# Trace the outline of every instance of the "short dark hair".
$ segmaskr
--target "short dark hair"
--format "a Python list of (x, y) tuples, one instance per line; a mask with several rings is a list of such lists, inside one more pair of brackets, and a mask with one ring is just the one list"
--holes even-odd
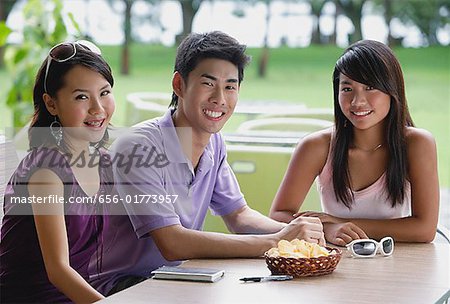
[(405, 193), (405, 183), (407, 178), (406, 131), (406, 126), (414, 126), (407, 104), (403, 74), (400, 63), (390, 48), (381, 42), (370, 40), (361, 40), (348, 47), (337, 61), (333, 73), (333, 89), (336, 136), (332, 139), (333, 153), (332, 165), (333, 169), (333, 183), (336, 197), (345, 205), (350, 208), (353, 201), (353, 197), (350, 191), (350, 181), (348, 167), (348, 149), (353, 140), (353, 128), (346, 123), (347, 119), (340, 107), (339, 100), (339, 78), (341, 73), (355, 81), (375, 88), (390, 96), (390, 109), (386, 118), (386, 142), (389, 153), (389, 159), (386, 172), (386, 184), (389, 197), (392, 202), (392, 207), (402, 203)]
[[(64, 87), (65, 75), (74, 67), (80, 65), (99, 73), (107, 80), (113, 88), (114, 82), (111, 69), (107, 62), (99, 55), (92, 52), (75, 43), (76, 53), (74, 57), (66, 61), (62, 62), (51, 61), (48, 72), (47, 79), (47, 92), (50, 96), (55, 97), (58, 91)], [(34, 86), (33, 93), (34, 112), (28, 133), (30, 145), (30, 149), (42, 146), (55, 145), (55, 140), (51, 134), (49, 127), (55, 118), (47, 109), (43, 97), (45, 92), (44, 85), (45, 72), (47, 67), (47, 56), (43, 62), (37, 74)], [(110, 138), (107, 129), (103, 138), (96, 146), (100, 147), (105, 145)], [(48, 129), (48, 132), (36, 131), (40, 128)], [(66, 148), (63, 141), (62, 149)]]
[[(209, 58), (223, 59), (232, 63), (238, 68), (238, 76), (239, 84), (243, 81), (244, 75), (244, 68), (251, 60), (250, 56), (245, 54), (246, 49), (246, 45), (241, 44), (234, 38), (220, 31), (214, 31), (206, 33), (191, 33), (181, 42), (177, 49), (174, 72), (179, 72), (185, 82), (187, 81), (189, 73), (196, 68), (200, 61)], [(178, 104), (178, 97), (173, 91), (171, 103), (168, 107), (177, 108)]]

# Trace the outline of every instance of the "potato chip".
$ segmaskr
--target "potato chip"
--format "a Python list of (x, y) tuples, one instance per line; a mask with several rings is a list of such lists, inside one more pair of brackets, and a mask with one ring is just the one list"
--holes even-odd
[(296, 248), (295, 251), (300, 253), (306, 257), (310, 258), (310, 247), (308, 244), (310, 243), (308, 243), (303, 240), (294, 239), (291, 243), (294, 243)]
[(281, 252), (280, 251), (279, 256), (287, 258), (291, 258), (294, 254), (293, 252)]
[(275, 257), (279, 256), (289, 258), (309, 258), (314, 257), (327, 256), (330, 254), (327, 249), (317, 244), (307, 242), (304, 240), (295, 239), (290, 242), (286, 240), (280, 240), (278, 243), (278, 247), (275, 247), (268, 250), (267, 253), (270, 257)]
[(278, 248), (281, 254), (282, 253), (293, 253), (295, 249), (295, 246), (290, 243), (291, 242), (284, 240), (282, 240), (278, 242)]
[(267, 253), (270, 257), (274, 257), (279, 256), (279, 252), (278, 248), (272, 248), (268, 250)]
[(290, 257), (293, 258), (309, 258), (309, 255), (305, 255), (300, 252), (296, 252), (292, 253)]
[(306, 241), (303, 240), (295, 239), (293, 239), (290, 243), (295, 246), (297, 247), (298, 246), (300, 247), (304, 245), (302, 244)]
[(313, 250), (311, 252), (311, 256), (316, 257), (324, 256), (328, 256), (329, 254), (328, 250), (316, 244), (314, 244)]

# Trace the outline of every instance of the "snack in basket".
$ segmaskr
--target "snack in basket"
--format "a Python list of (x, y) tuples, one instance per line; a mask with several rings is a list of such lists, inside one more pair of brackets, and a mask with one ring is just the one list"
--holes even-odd
[(267, 266), (273, 275), (290, 275), (296, 278), (310, 276), (315, 276), (328, 274), (334, 271), (341, 258), (342, 252), (339, 248), (323, 247), (317, 244), (307, 242), (303, 240), (295, 239), (290, 242), (285, 240), (279, 241), (278, 246), (270, 249), (264, 254)]
[(267, 252), (268, 257), (277, 257), (279, 256), (289, 258), (310, 258), (323, 256), (327, 256), (331, 253), (327, 249), (317, 244), (304, 241), (304, 240), (295, 239), (290, 242), (286, 240), (282, 240), (278, 242), (278, 247), (271, 248)]

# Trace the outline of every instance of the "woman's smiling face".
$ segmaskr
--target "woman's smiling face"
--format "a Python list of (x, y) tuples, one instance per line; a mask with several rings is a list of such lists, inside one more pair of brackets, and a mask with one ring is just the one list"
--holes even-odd
[(388, 115), (390, 108), (391, 99), (389, 95), (375, 88), (355, 81), (341, 73), (339, 81), (339, 104), (343, 113), (356, 129), (368, 129), (382, 122)]
[(80, 141), (97, 142), (101, 140), (109, 123), (115, 108), (115, 103), (111, 86), (107, 80), (99, 73), (81, 65), (77, 65), (70, 70), (64, 77), (64, 86), (56, 93), (56, 97), (46, 102), (49, 112), (53, 115), (57, 115), (61, 124), (65, 129), (70, 128), (70, 133), (73, 140)]

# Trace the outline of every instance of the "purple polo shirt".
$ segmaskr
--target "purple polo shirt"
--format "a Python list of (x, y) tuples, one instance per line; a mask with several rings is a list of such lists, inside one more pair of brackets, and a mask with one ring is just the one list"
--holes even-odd
[[(149, 276), (151, 271), (163, 265), (176, 265), (181, 262), (170, 262), (164, 259), (159, 250), (148, 233), (156, 229), (173, 225), (181, 225), (186, 228), (198, 230), (202, 229), (208, 209), (215, 215), (224, 216), (246, 205), (235, 176), (226, 160), (226, 148), (222, 136), (218, 133), (211, 135), (210, 141), (201, 157), (196, 172), (183, 151), (169, 110), (163, 117), (146, 121), (132, 128), (131, 132), (118, 138), (112, 147), (113, 169), (117, 190), (123, 202), (118, 211), (129, 215), (111, 215), (110, 220), (110, 228), (105, 235), (102, 273), (91, 283), (102, 292), (107, 293), (122, 277), (130, 275)], [(178, 132), (190, 132), (190, 128), (179, 128)]]

